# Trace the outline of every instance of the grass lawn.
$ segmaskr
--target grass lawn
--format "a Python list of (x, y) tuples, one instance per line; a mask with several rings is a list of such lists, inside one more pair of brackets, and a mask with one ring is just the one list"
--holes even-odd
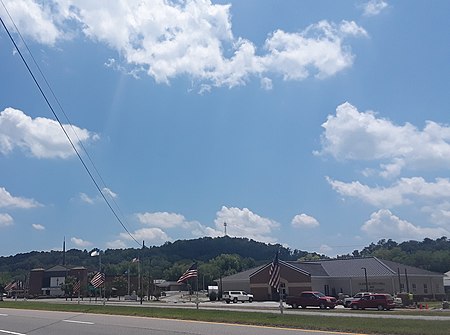
[(349, 317), (337, 316), (330, 312), (328, 316), (310, 315), (275, 314), (260, 312), (240, 312), (217, 310), (174, 308), (142, 307), (87, 305), (36, 302), (28, 301), (15, 302), (11, 301), (0, 302), (0, 308), (11, 308), (41, 310), (47, 310), (118, 315), (130, 315), (134, 316), (179, 319), (242, 324), (303, 329), (338, 331), (354, 333), (379, 334), (436, 335), (449, 335), (450, 321), (409, 320)]

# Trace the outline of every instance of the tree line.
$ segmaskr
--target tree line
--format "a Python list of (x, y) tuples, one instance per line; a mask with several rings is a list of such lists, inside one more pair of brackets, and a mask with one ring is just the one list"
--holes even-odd
[[(139, 259), (139, 265), (143, 275), (149, 279), (163, 279), (169, 281), (176, 281), (180, 276), (193, 262), (197, 262), (202, 285), (211, 285), (218, 278), (230, 275), (270, 262), (278, 250), (280, 260), (291, 261), (299, 260), (303, 261), (329, 258), (324, 255), (293, 249), (277, 244), (268, 244), (244, 238), (234, 238), (226, 236), (214, 238), (207, 237), (191, 240), (180, 240), (173, 242), (167, 242), (161, 246), (146, 247), (138, 249), (133, 248), (123, 249), (108, 249), (101, 252), (102, 270), (109, 276), (123, 276), (130, 271), (131, 276), (136, 276), (138, 272), (138, 263), (131, 260)], [(392, 240), (381, 240), (366, 247), (361, 250), (354, 250), (351, 254), (339, 255), (338, 258), (345, 258), (375, 256), (381, 259), (390, 260), (436, 272), (443, 273), (450, 270), (450, 241), (445, 236), (434, 240), (426, 238), (422, 241), (410, 241), (399, 243)], [(30, 271), (36, 268), (42, 268), (47, 269), (55, 265), (61, 265), (63, 261), (63, 251), (40, 252), (34, 251), (6, 257), (0, 257), (0, 284), (5, 284), (13, 280), (25, 281)], [(98, 270), (99, 262), (98, 258), (89, 256), (92, 250), (70, 249), (65, 254), (65, 263), (67, 267), (84, 266), (90, 271)]]

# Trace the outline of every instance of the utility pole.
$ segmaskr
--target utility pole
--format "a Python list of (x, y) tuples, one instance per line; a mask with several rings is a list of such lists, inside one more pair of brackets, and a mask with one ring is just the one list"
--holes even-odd
[(367, 292), (369, 291), (368, 284), (367, 271), (366, 267), (364, 267), (360, 268), (364, 270), (365, 278), (366, 293)]
[(225, 222), (223, 223), (224, 227), (224, 236), (227, 236), (227, 223)]

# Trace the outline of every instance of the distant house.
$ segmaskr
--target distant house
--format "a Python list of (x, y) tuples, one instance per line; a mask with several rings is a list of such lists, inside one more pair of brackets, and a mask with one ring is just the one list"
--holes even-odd
[(81, 284), (82, 291), (84, 291), (87, 286), (87, 269), (84, 267), (76, 267), (70, 268), (60, 265), (56, 265), (46, 270), (42, 268), (38, 268), (31, 270), (30, 274), (28, 295), (32, 297), (44, 296), (53, 297), (63, 296), (64, 294), (61, 285), (64, 284), (67, 276), (75, 277)]
[[(286, 295), (294, 295), (306, 290), (317, 290), (329, 295), (336, 296), (340, 293), (352, 295), (358, 292), (368, 290), (373, 292), (394, 294), (400, 292), (411, 292), (417, 300), (425, 298), (441, 298), (445, 296), (443, 274), (433, 272), (390, 261), (381, 260), (375, 257), (361, 258), (322, 260), (309, 262), (291, 262), (280, 261), (280, 292)], [(277, 300), (279, 296), (277, 292), (268, 285), (270, 264), (268, 264), (217, 280), (218, 284), (222, 291), (231, 290), (244, 290), (253, 294), (256, 300)]]

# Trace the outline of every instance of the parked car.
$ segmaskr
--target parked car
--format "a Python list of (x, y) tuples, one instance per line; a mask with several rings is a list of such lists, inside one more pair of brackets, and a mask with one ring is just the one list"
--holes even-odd
[(352, 301), (359, 299), (364, 296), (369, 296), (374, 293), (368, 292), (359, 292), (352, 297), (348, 297), (344, 299), (344, 304), (343, 302), (344, 307), (345, 307), (349, 308)]
[(243, 302), (247, 301), (251, 303), (253, 300), (254, 296), (244, 291), (224, 291), (222, 297), (222, 299), (226, 301), (226, 303), (231, 303), (229, 302), (237, 303), (238, 301)]
[(389, 310), (395, 308), (395, 302), (390, 294), (373, 294), (364, 296), (351, 302), (350, 304), (350, 308), (355, 309), (375, 308), (379, 310)]
[(315, 291), (303, 291), (300, 295), (292, 296), (287, 296), (286, 300), (286, 304), (290, 306), (295, 309), (299, 307), (305, 308), (310, 306), (319, 307), (322, 309), (328, 308), (333, 309), (337, 306), (337, 302), (336, 298), (324, 295), (323, 293)]

